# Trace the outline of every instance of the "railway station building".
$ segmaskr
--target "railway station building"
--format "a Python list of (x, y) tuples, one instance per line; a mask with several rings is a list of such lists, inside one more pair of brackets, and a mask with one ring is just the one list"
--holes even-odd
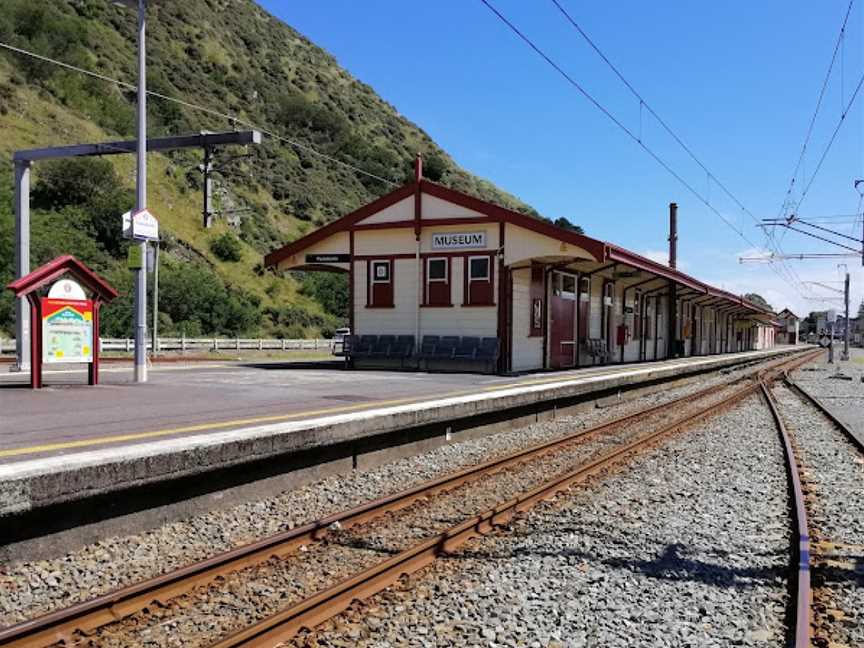
[[(762, 349), (774, 347), (774, 314), (732, 293), (713, 287), (677, 270), (610, 243), (554, 226), (546, 221), (498, 206), (423, 179), (419, 157), (414, 181), (333, 222), (265, 256), (265, 265), (280, 270), (347, 272), (349, 287), (349, 325), (355, 341), (373, 346), (379, 341), (379, 361), (398, 354), (401, 366), (425, 367), (422, 361), (492, 358), (492, 371), (505, 372), (570, 368)], [(374, 356), (375, 348), (366, 348), (357, 358)]]

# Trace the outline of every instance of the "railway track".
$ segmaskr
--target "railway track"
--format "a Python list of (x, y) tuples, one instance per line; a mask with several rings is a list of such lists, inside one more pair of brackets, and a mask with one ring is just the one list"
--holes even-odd
[(793, 513), (797, 541), (794, 561), (797, 565), (794, 598), (794, 648), (854, 646), (864, 641), (864, 630), (854, 621), (864, 601), (864, 528), (851, 528), (847, 520), (837, 520), (850, 505), (854, 514), (861, 509), (847, 499), (850, 491), (855, 490), (860, 494), (864, 488), (864, 480), (855, 478), (856, 465), (864, 465), (864, 443), (820, 401), (798, 385), (785, 373), (781, 385), (772, 387), (763, 382), (761, 388), (783, 441), (794, 508)]
[[(760, 389), (760, 380), (812, 359), (813, 353), (774, 363), (735, 380), (723, 388), (711, 387), (677, 400), (608, 422), (555, 441), (535, 446), (328, 517), (322, 520), (69, 608), (0, 631), (0, 645), (20, 646), (77, 645), (131, 645), (126, 634), (148, 626), (142, 610), (160, 625), (182, 635), (184, 630), (171, 627), (171, 606), (182, 610), (193, 604), (194, 594), (205, 598), (242, 574), (258, 579), (263, 571), (306, 561), (320, 570), (322, 565), (343, 563), (352, 574), (307, 597), (305, 590), (286, 597), (271, 596), (280, 609), (217, 641), (216, 646), (248, 646), (273, 645), (291, 638), (302, 627), (312, 627), (347, 608), (353, 600), (368, 597), (471, 539), (506, 523), (517, 514), (577, 483), (610, 469), (675, 432), (727, 408)], [(486, 494), (481, 497), (471, 496), (468, 508), (456, 506), (473, 487)], [(280, 584), (294, 583), (298, 574), (287, 569)], [(335, 551), (335, 563), (318, 560), (325, 551)], [(327, 580), (321, 572), (312, 578), (307, 589)], [(434, 525), (418, 522), (417, 514), (436, 520)]]

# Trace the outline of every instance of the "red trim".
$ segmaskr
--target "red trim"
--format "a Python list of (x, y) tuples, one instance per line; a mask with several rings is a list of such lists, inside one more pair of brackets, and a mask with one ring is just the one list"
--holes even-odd
[(8, 289), (14, 292), (17, 298), (25, 297), (42, 287), (52, 282), (59, 277), (67, 273), (74, 277), (95, 295), (95, 298), (107, 302), (117, 297), (119, 293), (110, 285), (84, 264), (72, 255), (60, 256), (7, 285)]
[(422, 224), (427, 227), (440, 226), (465, 225), (479, 225), (500, 222), (498, 218), (490, 216), (482, 218), (475, 217), (447, 218), (436, 219), (432, 218), (422, 219)]
[[(441, 255), (431, 254), (421, 255), (422, 279), (422, 291), (421, 307), (449, 307), (453, 306), (452, 301), (452, 257)], [(434, 283), (445, 283), (447, 290), (447, 303), (432, 304), (429, 300), (429, 292), (430, 283), (428, 277), (428, 263), (430, 259), (444, 259), (447, 263), (447, 277), (445, 282), (437, 281)]]
[[(382, 229), (406, 227), (413, 227), (418, 235), (421, 227), (441, 225), (481, 224), (485, 221), (481, 218), (423, 219), (419, 212), (422, 208), (422, 194), (426, 193), (482, 214), (492, 220), (524, 228), (563, 242), (575, 245), (585, 250), (599, 262), (619, 262), (673, 281), (703, 294), (713, 295), (740, 305), (747, 310), (758, 313), (769, 312), (736, 295), (714, 288), (683, 273), (614, 245), (560, 228), (540, 219), (508, 209), (428, 181), (421, 178), (402, 187), (280, 249), (276, 250), (265, 256), (265, 265), (272, 266), (335, 233), (352, 229)], [(416, 196), (414, 220), (408, 221), (399, 221), (388, 223), (357, 224), (362, 220), (412, 195)], [(395, 258), (413, 258), (413, 255), (399, 256)]]
[(292, 256), (329, 236), (338, 232), (347, 230), (356, 223), (414, 194), (416, 183), (410, 183), (393, 191), (333, 222), (281, 248), (276, 250), (265, 256), (264, 261), (265, 266), (274, 266), (283, 260)]
[[(497, 311), (497, 330), (496, 334), (499, 340), (500, 348), (498, 364), (499, 372), (506, 370), (510, 348), (509, 340), (506, 335), (507, 331), (507, 288), (506, 273), (502, 254), (498, 261), (498, 288)], [(505, 224), (502, 220), (499, 224), (499, 238), (498, 243), (499, 249), (504, 250)], [(495, 256), (490, 256), (490, 278), (494, 294), (494, 276), (492, 272), (492, 267)]]
[(452, 252), (438, 252), (434, 251), (430, 252), (425, 252), (420, 255), (424, 258), (433, 257), (438, 257), (455, 258), (473, 256), (478, 256), (495, 255), (495, 250), (485, 250)]
[(355, 324), (355, 268), (354, 245), (354, 232), (349, 230), (349, 256), (350, 260), (349, 271), (349, 323), (350, 333), (356, 335)]
[[(395, 258), (392, 256), (382, 255), (369, 260), (366, 264), (366, 277), (367, 281), (366, 308), (395, 308), (395, 292), (394, 288), (395, 284)], [(382, 285), (389, 285), (389, 303), (373, 304), (374, 290), (375, 283), (372, 279), (372, 271), (375, 262), (387, 262), (389, 265), (388, 282), (376, 282)]]
[(707, 286), (701, 282), (662, 264), (614, 245), (609, 245), (607, 259), (613, 261), (620, 262), (641, 270), (647, 271), (664, 278), (668, 279), (704, 294), (707, 290)]
[(94, 339), (92, 342), (92, 361), (88, 367), (88, 384), (94, 386), (98, 384), (99, 380), (100, 345), (99, 328), (99, 308), (100, 304), (98, 301), (93, 303), (92, 316), (92, 327)]
[[(42, 327), (41, 300), (34, 292), (27, 296), (30, 306), (31, 338), (30, 342), (31, 350), (31, 389), (37, 389), (41, 388), (43, 384), (42, 377)], [(34, 330), (37, 326), (39, 330)]]
[(422, 193), (421, 189), (422, 175), (422, 161), (418, 154), (417, 162), (416, 177), (414, 197), (414, 231), (416, 239), (419, 240), (422, 223)]
[[(464, 287), (462, 307), (483, 306), (496, 306), (495, 293), (496, 270), (494, 260), (495, 256), (495, 252), (485, 252), (483, 253), (465, 253), (465, 258), (463, 264), (463, 283)], [(470, 271), (470, 259), (474, 257), (488, 257), (489, 262), (488, 266), (489, 272), (489, 276), (488, 283), (490, 284), (489, 288), (490, 300), (481, 302), (471, 302), (470, 295), (470, 283), (469, 279)]]
[[(478, 225), (489, 224), (500, 222), (497, 218), (491, 217), (485, 217), (483, 218), (453, 218), (431, 219), (421, 219), (419, 222), (421, 227), (449, 226), (458, 225)], [(417, 220), (401, 220), (397, 221), (361, 224), (353, 225), (352, 230), (357, 231), (408, 228), (415, 228), (415, 234), (420, 234), (417, 230)]]
[(339, 267), (321, 264), (305, 264), (291, 268), (293, 270), (302, 271), (317, 272), (321, 271), (326, 272), (347, 273), (351, 270)]
[(400, 229), (415, 228), (416, 224), (415, 220), (399, 220), (401, 221), (382, 222), (376, 223), (360, 224), (352, 226), (351, 231), (383, 230), (381, 229)]
[(415, 259), (417, 255), (406, 253), (405, 254), (377, 255), (356, 255), (352, 258), (356, 260), (365, 261), (378, 260)]

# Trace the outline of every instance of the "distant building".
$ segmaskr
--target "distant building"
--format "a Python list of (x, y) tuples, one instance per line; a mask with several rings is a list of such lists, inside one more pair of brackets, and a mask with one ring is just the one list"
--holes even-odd
[(776, 336), (776, 343), (781, 344), (797, 344), (799, 341), (799, 334), (800, 318), (788, 309), (785, 308), (777, 314), (777, 320), (779, 324)]

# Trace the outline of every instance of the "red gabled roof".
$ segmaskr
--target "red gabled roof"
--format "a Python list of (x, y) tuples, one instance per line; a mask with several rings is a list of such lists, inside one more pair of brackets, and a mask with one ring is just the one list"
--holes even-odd
[[(605, 243), (556, 226), (543, 220), (517, 212), (426, 180), (421, 180), (419, 184), (422, 192), (484, 214), (495, 220), (507, 222), (583, 248), (599, 260), (605, 257)], [(340, 231), (347, 231), (356, 223), (414, 194), (418, 186), (418, 182), (411, 182), (346, 215), (311, 233), (266, 255), (264, 259), (265, 266), (275, 266), (281, 261)]]
[(412, 182), (401, 187), (350, 213), (324, 226), (297, 240), (267, 254), (264, 258), (265, 267), (274, 266), (283, 260), (336, 233), (349, 230), (356, 223), (414, 194), (416, 187), (416, 183)]
[[(757, 313), (771, 313), (742, 297), (714, 287), (679, 271), (613, 244), (595, 239), (554, 225), (546, 221), (517, 212), (426, 180), (420, 179), (419, 184), (420, 191), (486, 215), (495, 220), (509, 223), (582, 248), (600, 262), (618, 262), (668, 279), (691, 289), (732, 302)], [(351, 213), (265, 256), (265, 266), (275, 266), (281, 261), (336, 233), (349, 230), (358, 222), (414, 194), (418, 188), (418, 182), (411, 182), (387, 194)]]
[(7, 285), (8, 289), (14, 292), (17, 298), (23, 297), (52, 282), (67, 273), (72, 275), (103, 302), (111, 301), (118, 296), (118, 292), (88, 267), (72, 255), (60, 256)]

